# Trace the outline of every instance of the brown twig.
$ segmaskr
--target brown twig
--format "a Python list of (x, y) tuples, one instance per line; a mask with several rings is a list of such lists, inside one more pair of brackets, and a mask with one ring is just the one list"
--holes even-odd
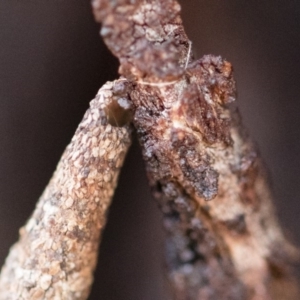
[(285, 239), (276, 219), (272, 205), (272, 199), (264, 171), (256, 150), (243, 129), (237, 110), (228, 105), (235, 100), (235, 87), (231, 64), (218, 57), (209, 55), (197, 61), (190, 61), (189, 41), (184, 31), (179, 14), (180, 8), (176, 0), (120, 1), (94, 0), (93, 5), (96, 20), (102, 22), (101, 34), (108, 47), (120, 60), (120, 72), (133, 85), (130, 95), (134, 110), (133, 123), (137, 130), (147, 168), (150, 184), (164, 214), (164, 224), (168, 233), (167, 250), (169, 277), (173, 287), (175, 299), (256, 299), (298, 299), (297, 285), (292, 274), (291, 263), (298, 253)]
[(122, 86), (122, 82), (116, 81), (112, 83), (107, 83), (100, 89), (96, 97), (90, 104), (90, 108), (85, 115), (69, 145), (66, 149), (51, 180), (37, 204), (35, 211), (27, 223), (20, 231), (20, 239), (12, 248), (1, 273), (0, 282), (0, 300), (17, 300), (57, 299), (62, 300), (87, 299), (93, 279), (93, 272), (96, 264), (100, 235), (106, 221), (106, 215), (116, 185), (117, 177), (130, 143), (130, 127), (126, 125), (122, 127), (115, 127), (108, 124), (108, 114), (117, 99), (122, 98), (123, 104), (126, 103), (126, 95), (120, 89), (116, 91), (115, 87)]
[(105, 223), (105, 216), (116, 182), (117, 175), (130, 142), (129, 122), (131, 113), (142, 146), (150, 184), (164, 215), (164, 225), (168, 234), (167, 246), (168, 274), (176, 300), (228, 299), (277, 300), (297, 299), (299, 294), (292, 270), (291, 263), (297, 252), (284, 238), (273, 211), (272, 200), (264, 171), (256, 150), (243, 130), (237, 110), (228, 105), (235, 100), (235, 85), (230, 64), (221, 58), (209, 55), (197, 61), (192, 60), (190, 42), (185, 34), (180, 16), (180, 7), (175, 0), (93, 0), (93, 8), (96, 20), (102, 23), (101, 35), (112, 52), (119, 58), (121, 79), (102, 88), (84, 118), (62, 158), (52, 179), (38, 203), (37, 207), (27, 224), (21, 231), (20, 241), (12, 248), (0, 277), (0, 299), (86, 299), (92, 282), (92, 274), (95, 267), (101, 229)]

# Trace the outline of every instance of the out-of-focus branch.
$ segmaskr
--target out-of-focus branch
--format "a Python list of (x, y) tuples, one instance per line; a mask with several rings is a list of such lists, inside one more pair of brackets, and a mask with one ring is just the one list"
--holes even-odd
[(134, 110), (134, 123), (141, 143), (151, 186), (164, 215), (164, 225), (168, 233), (167, 250), (169, 276), (176, 300), (225, 299), (249, 299), (256, 300), (279, 299), (298, 299), (297, 285), (293, 276), (291, 263), (298, 253), (285, 239), (275, 217), (271, 196), (264, 171), (257, 152), (243, 129), (237, 110), (230, 105), (235, 99), (235, 84), (232, 73), (232, 65), (221, 58), (209, 55), (197, 61), (191, 61), (188, 39), (184, 31), (180, 17), (180, 8), (176, 0), (119, 0), (93, 0), (93, 7), (96, 20), (102, 23), (101, 35), (109, 48), (120, 60), (120, 73), (133, 85), (130, 95)]
[(126, 105), (126, 93), (122, 81), (116, 81), (105, 84), (99, 91), (96, 97), (90, 104), (90, 108), (85, 115), (69, 145), (66, 149), (51, 180), (37, 204), (35, 211), (27, 223), (20, 231), (20, 240), (13, 246), (2, 270), (0, 280), (0, 300), (34, 300), (41, 299), (62, 300), (87, 299), (93, 279), (93, 273), (96, 263), (101, 230), (105, 226), (107, 212), (116, 184), (118, 175), (130, 143), (130, 126), (116, 127), (108, 124), (109, 114), (115, 111), (114, 107), (119, 98), (123, 99), (121, 105)]

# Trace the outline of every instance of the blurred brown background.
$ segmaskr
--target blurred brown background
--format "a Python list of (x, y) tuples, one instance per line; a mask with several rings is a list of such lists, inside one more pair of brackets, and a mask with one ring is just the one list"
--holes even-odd
[[(17, 238), (19, 228), (26, 220), (49, 179), (61, 154), (71, 138), (89, 103), (101, 85), (107, 80), (116, 78), (117, 62), (106, 49), (98, 35), (99, 26), (94, 23), (88, 0), (26, 0), (0, 0), (0, 7), (0, 264), (2, 264), (10, 246)], [(182, 3), (184, 22), (195, 48), (197, 58), (207, 53), (220, 54), (233, 63), (239, 91), (239, 103), (245, 123), (258, 144), (272, 176), (277, 208), (281, 222), (289, 235), (300, 245), (299, 215), (300, 211), (300, 139), (300, 103), (299, 99), (300, 85), (300, 2), (296, 0), (283, 1), (192, 0)], [(149, 194), (139, 148), (135, 143), (128, 156), (110, 214), (108, 225), (105, 233), (94, 287), (90, 300), (166, 300), (165, 281), (162, 273), (163, 263), (163, 234), (160, 222), (160, 214)]]

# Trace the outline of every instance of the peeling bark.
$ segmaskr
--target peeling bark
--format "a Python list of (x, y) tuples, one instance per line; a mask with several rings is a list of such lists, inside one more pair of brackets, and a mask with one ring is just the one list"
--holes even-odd
[(12, 248), (2, 270), (0, 280), (0, 299), (7, 300), (23, 300), (52, 299), (62, 300), (87, 299), (93, 279), (93, 272), (96, 265), (100, 235), (106, 221), (106, 216), (116, 184), (118, 175), (130, 143), (130, 128), (128, 124), (123, 127), (115, 127), (108, 124), (108, 110), (112, 110), (111, 104), (122, 97), (124, 103), (126, 99), (126, 93), (116, 94), (114, 88), (119, 85), (119, 80), (113, 83), (109, 82), (100, 89), (96, 97), (91, 103), (71, 142), (65, 151), (50, 182), (38, 202), (35, 210), (25, 226), (20, 231), (20, 239)]
[(234, 102), (236, 93), (231, 64), (220, 57), (208, 55), (194, 62), (189, 49), (190, 43), (184, 31), (180, 15), (180, 7), (175, 0), (147, 1), (124, 1), (93, 0), (93, 7), (96, 20), (102, 23), (101, 35), (112, 53), (118, 57), (121, 65), (119, 71), (132, 85), (130, 95), (134, 113), (133, 122), (139, 137), (151, 187), (164, 215), (164, 226), (168, 234), (167, 245), (168, 272), (175, 299), (181, 300), (226, 299), (250, 299), (254, 300), (281, 299), (298, 299), (297, 285), (293, 273), (292, 262), (298, 255), (297, 251), (285, 238), (275, 216), (270, 190), (259, 155), (242, 126), (237, 109), (230, 103)]

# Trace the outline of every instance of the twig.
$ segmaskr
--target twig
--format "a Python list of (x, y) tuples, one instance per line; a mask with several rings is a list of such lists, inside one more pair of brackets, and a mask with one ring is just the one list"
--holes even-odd
[(257, 152), (243, 129), (236, 109), (228, 107), (235, 99), (235, 85), (230, 64), (219, 57), (207, 56), (198, 61), (186, 63), (190, 56), (189, 41), (184, 31), (179, 14), (180, 8), (176, 0), (120, 1), (94, 0), (93, 5), (95, 18), (102, 23), (101, 35), (109, 48), (120, 60), (120, 73), (134, 84), (130, 96), (134, 109), (134, 123), (142, 146), (150, 184), (164, 215), (164, 225), (168, 233), (167, 254), (169, 277), (173, 287), (174, 298), (180, 300), (227, 299), (277, 300), (298, 299), (297, 284), (290, 265), (298, 253), (284, 238), (274, 213), (271, 196), (264, 171)]
[[(106, 83), (99, 91), (96, 97), (90, 104), (90, 108), (85, 115), (69, 145), (66, 149), (51, 180), (37, 204), (35, 211), (27, 223), (20, 231), (20, 240), (12, 248), (1, 273), (0, 282), (0, 300), (17, 300), (57, 299), (62, 300), (87, 299), (93, 279), (93, 272), (96, 264), (100, 235), (106, 221), (106, 215), (116, 185), (117, 177), (130, 143), (130, 128), (127, 124), (123, 127), (114, 127), (107, 123), (107, 110), (113, 101), (121, 96), (118, 90), (118, 96), (114, 95), (114, 83)], [(123, 100), (126, 95), (123, 90)]]
[(130, 129), (128, 125), (132, 110), (133, 120), (142, 146), (150, 184), (164, 215), (164, 225), (168, 233), (167, 250), (168, 272), (175, 299), (180, 300), (231, 299), (263, 300), (274, 299), (279, 300), (298, 299), (299, 292), (292, 271), (291, 263), (297, 252), (284, 238), (273, 211), (271, 196), (258, 155), (242, 127), (237, 111), (227, 105), (235, 100), (235, 85), (230, 64), (219, 57), (207, 56), (192, 63), (191, 44), (183, 29), (180, 13), (180, 7), (175, 0), (93, 0), (93, 7), (96, 20), (102, 23), (101, 34), (109, 48), (120, 60), (120, 74), (124, 77), (114, 83), (109, 83), (100, 90), (62, 158), (54, 175), (26, 226), (22, 229), (20, 241), (12, 248), (0, 277), (0, 299), (87, 299), (93, 275), (101, 230), (105, 223), (105, 215), (111, 199), (119, 170), (130, 142)]

